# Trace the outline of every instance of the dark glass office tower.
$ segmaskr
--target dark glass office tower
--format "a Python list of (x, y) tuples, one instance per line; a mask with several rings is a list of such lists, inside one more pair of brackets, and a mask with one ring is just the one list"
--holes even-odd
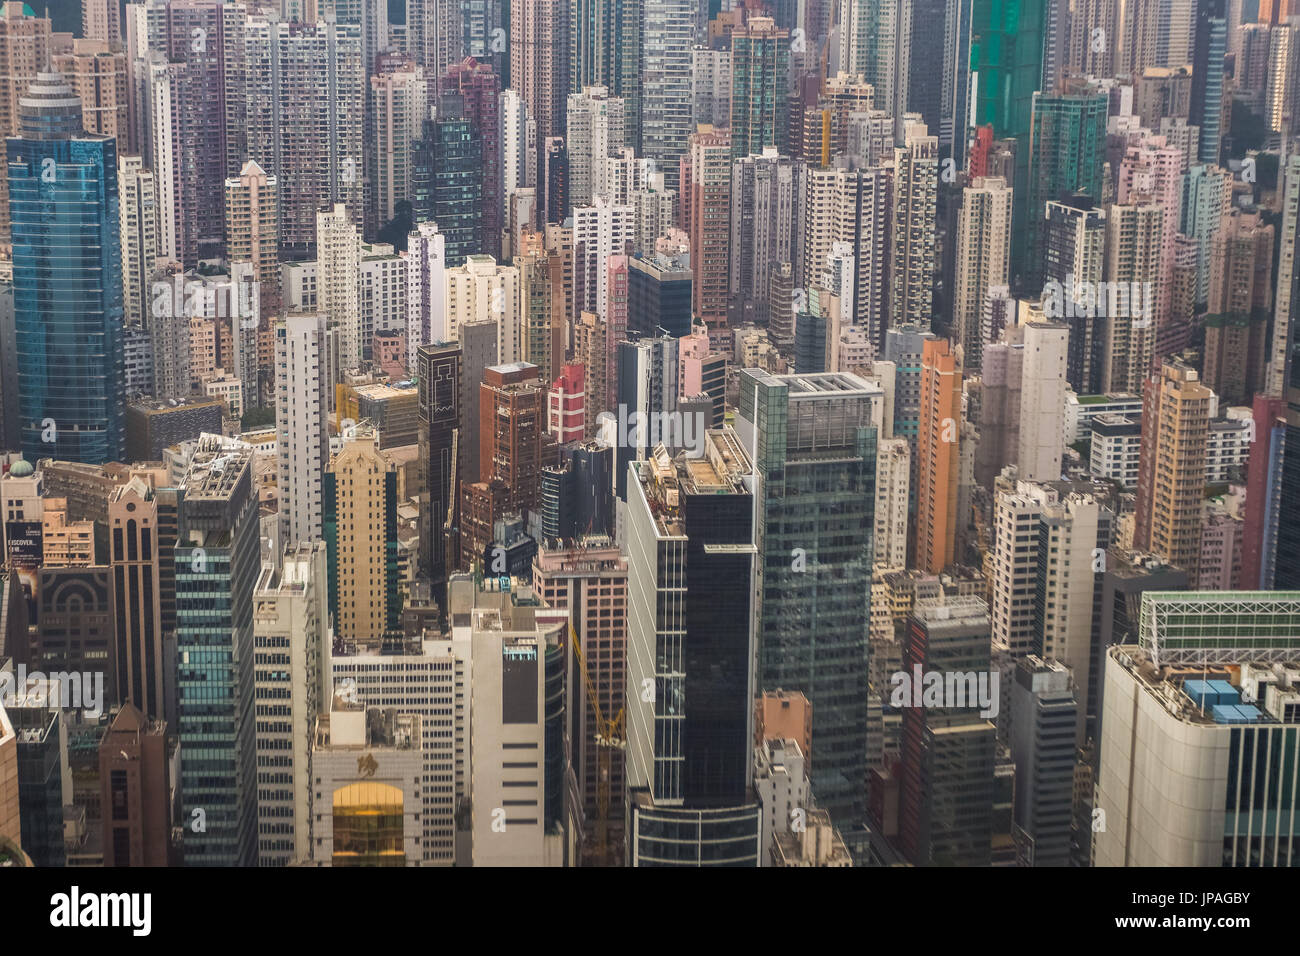
[(1200, 128), (1198, 159), (1202, 164), (1215, 164), (1219, 163), (1222, 135), (1222, 109), (1225, 84), (1224, 60), (1227, 50), (1227, 23), (1226, 14), (1227, 0), (1197, 0), (1193, 41), (1193, 68), (1188, 123)]
[(10, 704), (7, 713), (17, 735), (17, 781), (22, 847), (37, 867), (61, 867), (65, 865), (66, 855), (63, 833), (63, 770), (67, 762), (66, 741), (61, 741), (63, 712), (51, 704), (42, 689), (24, 699), (19, 693), (19, 706)]
[(647, 458), (661, 439), (673, 452), (679, 447), (681, 438), (690, 437), (670, 425), (671, 420), (664, 417), (677, 411), (679, 392), (679, 345), (677, 339), (667, 334), (656, 338), (648, 337), (617, 343), (617, 395), (620, 407), (617, 411), (621, 430), (626, 429), (626, 435), (619, 435), (616, 441), (615, 481), (619, 499), (627, 500), (628, 462)]
[(123, 459), (125, 452), (125, 416), (122, 282), (115, 139), (83, 132), (81, 103), (62, 75), (41, 73), (20, 101), (21, 135), (7, 139), (9, 197), (13, 247), (13, 278), (22, 451), (30, 462), (46, 457), (96, 464)]
[(463, 265), (467, 256), (481, 252), (483, 204), (483, 144), (477, 128), (466, 112), (464, 98), (458, 94), (446, 94), (438, 100), (435, 118), (424, 121), (421, 140), (412, 144), (411, 184), (413, 215), (416, 222), (434, 221), (445, 238), (445, 255), (447, 268)]
[[(1079, 300), (1078, 290), (1103, 279), (1105, 228), (1104, 212), (1086, 195), (1076, 194), (1058, 201), (1046, 201), (1041, 247), (1043, 283), (1055, 282), (1059, 285), (1062, 302), (1068, 293), (1073, 300)], [(1063, 320), (1069, 327), (1066, 378), (1078, 395), (1093, 395), (1101, 393), (1104, 362), (1106, 317), (1096, 314), (1097, 308), (1065, 308)]]
[(653, 335), (660, 331), (679, 338), (691, 334), (691, 310), (693, 273), (686, 257), (673, 258), (659, 255), (648, 258), (637, 256), (629, 259), (627, 331), (645, 335)]
[(736, 430), (754, 462), (756, 505), (755, 538), (763, 568), (759, 610), (759, 682), (763, 688), (802, 692), (813, 704), (812, 788), (819, 806), (829, 811), (837, 825), (845, 829), (866, 817), (869, 599), (873, 542), (877, 431), (872, 423), (872, 407), (883, 395), (859, 377), (846, 373), (776, 376), (752, 368), (741, 371)]
[(614, 535), (613, 480), (614, 448), (598, 439), (560, 447), (560, 465), (544, 467), (542, 473), (542, 538), (548, 543), (576, 540), (589, 535)]
[(639, 464), (628, 488), (628, 696), (627, 701), (628, 861), (631, 866), (757, 866), (760, 856), (761, 809), (753, 798), (754, 610), (755, 549), (751, 542), (754, 503), (746, 482), (750, 464), (732, 428), (708, 431), (704, 458), (662, 455)]
[(452, 520), (458, 479), (455, 457), (455, 441), (461, 414), (461, 346), (454, 342), (419, 347), (416, 360), (419, 389), (419, 449), (428, 491), (427, 510), (423, 523), (422, 558), (440, 608), (445, 608), (447, 567), (447, 529)]
[[(996, 726), (981, 715), (979, 703), (964, 707), (917, 706), (913, 695), (912, 704), (903, 708), (900, 748), (900, 848), (914, 865), (988, 866), (991, 860)], [(971, 675), (989, 674), (991, 663), (991, 623), (983, 600), (964, 596), (951, 602), (919, 600), (908, 622), (903, 649), (903, 673), (912, 677), (932, 673)]]
[(1074, 732), (1079, 708), (1068, 667), (1058, 662), (1030, 655), (1017, 661), (1012, 692), (1011, 748), (1016, 771), (1013, 818), (1019, 859), (1027, 866), (1069, 866), (1076, 749)]
[(186, 866), (256, 866), (257, 805), (254, 706), (253, 592), (260, 565), (258, 502), (252, 479), (252, 451), (223, 449), (219, 438), (202, 438), (185, 478), (175, 559), (177, 648), (178, 728), (181, 750), (183, 853)]

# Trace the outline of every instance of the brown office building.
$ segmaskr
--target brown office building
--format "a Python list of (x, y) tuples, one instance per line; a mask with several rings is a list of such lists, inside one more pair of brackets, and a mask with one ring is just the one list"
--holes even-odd
[(486, 368), (480, 390), (480, 467), (479, 472), (481, 481), (500, 480), (505, 486), (504, 510), (510, 512), (536, 511), (540, 508), (541, 458), (541, 437), (546, 430), (546, 391), (538, 377), (538, 366), (521, 362)]
[(129, 702), (116, 715), (99, 748), (104, 866), (168, 866), (171, 815), (168, 803), (168, 770), (165, 722), (149, 719)]

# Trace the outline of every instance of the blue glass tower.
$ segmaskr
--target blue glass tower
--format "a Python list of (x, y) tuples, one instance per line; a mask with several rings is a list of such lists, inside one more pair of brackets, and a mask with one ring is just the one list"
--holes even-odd
[(7, 139), (8, 182), (13, 249), (13, 274), (21, 443), (24, 456), (31, 461), (46, 457), (95, 464), (124, 458), (124, 415), (123, 304), (115, 138), (84, 133), (80, 101), (61, 74), (40, 73), (20, 103), (21, 135)]

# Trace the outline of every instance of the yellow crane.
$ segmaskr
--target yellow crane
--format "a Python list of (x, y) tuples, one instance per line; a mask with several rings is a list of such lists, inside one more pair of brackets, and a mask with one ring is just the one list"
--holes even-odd
[(611, 757), (613, 749), (624, 750), (626, 746), (624, 725), (625, 715), (624, 707), (620, 707), (613, 719), (606, 719), (593, 681), (588, 671), (576, 630), (570, 621), (570, 634), (577, 665), (583, 676), (587, 699), (594, 715), (596, 732), (593, 737), (597, 751), (597, 813), (595, 846), (590, 856), (602, 864), (608, 864), (608, 814), (610, 798), (610, 779)]

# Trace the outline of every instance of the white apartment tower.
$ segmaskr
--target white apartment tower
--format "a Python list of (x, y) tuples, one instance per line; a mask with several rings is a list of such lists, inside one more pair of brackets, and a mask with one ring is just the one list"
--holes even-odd
[(955, 333), (964, 350), (965, 367), (978, 371), (981, 367), (982, 336), (981, 325), (985, 302), (990, 288), (1007, 286), (1009, 279), (1009, 269), (1012, 210), (1012, 190), (1002, 177), (979, 177), (963, 190), (963, 199), (959, 214), (956, 253), (954, 300), (954, 319)]
[(310, 804), (312, 776), (310, 742), (316, 719), (330, 699), (331, 634), (328, 623), (328, 590), (326, 545), (322, 540), (291, 545), (276, 564), (263, 565), (253, 597), (258, 798), (258, 858), (260, 866), (282, 866), (311, 859), (312, 808)]
[(908, 536), (908, 504), (910, 469), (910, 450), (908, 441), (903, 438), (886, 438), (879, 440), (877, 448), (877, 478), (875, 504), (875, 532), (873, 565), (890, 569), (901, 569), (906, 567)]
[(569, 193), (571, 206), (589, 205), (595, 196), (609, 198), (610, 187), (605, 160), (623, 148), (625, 123), (623, 98), (611, 95), (605, 86), (588, 86), (580, 93), (573, 93), (568, 96), (566, 149), (569, 163)]
[(608, 276), (607, 261), (611, 256), (624, 255), (635, 240), (636, 210), (631, 205), (614, 205), (597, 196), (593, 205), (574, 207), (573, 212), (575, 311), (591, 311), (608, 320)]
[(137, 155), (119, 157), (118, 170), (124, 317), (126, 325), (152, 327), (150, 307), (152, 299), (150, 292), (150, 279), (158, 253), (158, 214), (154, 175)]
[(409, 369), (414, 373), (416, 356), (421, 346), (448, 340), (451, 336), (447, 321), (447, 296), (445, 238), (434, 223), (417, 223), (409, 236), (406, 260), (407, 346)]
[(522, 360), (522, 313), (519, 269), (511, 265), (502, 265), (489, 255), (469, 255), (464, 264), (446, 271), (447, 305), (447, 340), (459, 340), (459, 329), (468, 323), (490, 320), (496, 323), (498, 350), (497, 363), (503, 364)]
[(322, 476), (329, 463), (328, 416), (333, 385), (331, 355), (338, 337), (323, 314), (293, 314), (276, 325), (276, 393), (277, 445), (279, 460), (278, 488), (282, 540), (290, 544), (319, 540), (322, 534)]
[(337, 203), (330, 209), (316, 212), (316, 234), (318, 277), (318, 307), (328, 318), (339, 334), (339, 366), (345, 370), (355, 369), (362, 360), (362, 334), (359, 296), (360, 272), (360, 237), (346, 206)]
[(1063, 323), (1047, 322), (1032, 322), (1023, 326), (1024, 349), (1021, 381), (1017, 462), (1019, 478), (1029, 481), (1052, 481), (1061, 478), (1062, 442), (1069, 334), (1069, 327)]

